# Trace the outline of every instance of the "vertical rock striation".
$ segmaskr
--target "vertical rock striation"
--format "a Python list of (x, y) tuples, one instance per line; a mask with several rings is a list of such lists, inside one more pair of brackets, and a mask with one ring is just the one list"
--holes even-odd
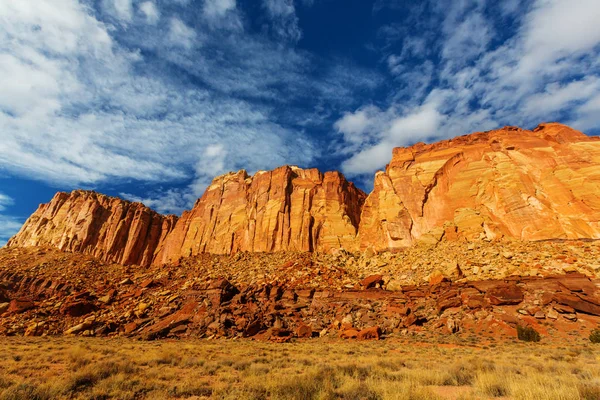
[(268, 172), (260, 171), (250, 178), (244, 170), (215, 178), (202, 197), (196, 203), (191, 211), (185, 211), (157, 257), (156, 262), (172, 262), (182, 257), (203, 253), (225, 254), (239, 251), (270, 252), (285, 250), (294, 251), (328, 251), (335, 248), (356, 249), (356, 238), (362, 205), (366, 195), (349, 182), (338, 172), (321, 173), (316, 169), (303, 169), (287, 165)]
[(40, 205), (24, 224), (19, 233), (8, 242), (7, 247), (49, 246), (72, 252), (79, 252), (93, 255), (105, 261), (126, 264), (150, 265), (156, 253), (177, 221), (176, 216), (162, 216), (140, 203), (134, 203), (88, 191), (77, 190), (70, 193), (57, 193), (49, 203)]

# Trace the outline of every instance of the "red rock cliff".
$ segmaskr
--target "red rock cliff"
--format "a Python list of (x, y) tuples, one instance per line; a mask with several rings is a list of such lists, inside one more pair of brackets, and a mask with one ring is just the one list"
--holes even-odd
[(156, 253), (177, 221), (177, 217), (160, 215), (140, 203), (133, 203), (93, 192), (77, 190), (70, 193), (57, 193), (49, 203), (40, 205), (38, 209), (25, 223), (19, 233), (8, 242), (7, 246), (12, 247), (47, 246), (55, 247), (65, 251), (78, 252), (95, 255), (105, 261), (126, 264), (150, 265)]
[(441, 239), (492, 239), (504, 237), (526, 240), (535, 240), (555, 238), (600, 238), (600, 141), (561, 124), (541, 124), (532, 131), (511, 127), (463, 136), (429, 145), (420, 143), (411, 147), (394, 149), (392, 160), (385, 171), (376, 173), (373, 191), (367, 199), (363, 208), (359, 233), (360, 248), (388, 249), (408, 246), (418, 240), (434, 242)]
[(327, 251), (338, 248), (353, 250), (372, 248), (378, 250), (406, 247), (418, 241), (435, 242), (442, 240), (491, 240), (504, 237), (525, 240), (561, 238), (600, 238), (600, 141), (560, 124), (543, 124), (532, 131), (511, 127), (468, 135), (428, 145), (420, 143), (410, 147), (394, 149), (392, 160), (385, 171), (376, 173), (373, 193), (367, 196), (337, 172), (321, 173), (317, 170), (285, 166), (268, 172), (260, 171), (250, 178), (244, 170), (217, 177), (190, 211), (186, 211), (181, 218), (160, 216), (143, 205), (84, 191), (57, 194), (49, 204), (41, 205), (7, 246), (51, 246), (65, 250), (92, 254), (107, 261), (144, 265), (176, 262), (179, 258), (205, 252), (223, 254), (241, 251), (261, 252), (288, 251)]
[(244, 170), (235, 173), (231, 173), (215, 178), (202, 197), (196, 203), (192, 210), (184, 213), (156, 258), (156, 263), (171, 262), (180, 258), (205, 252), (223, 254), (240, 251), (271, 252), (283, 250), (300, 251), (327, 251), (333, 248), (357, 249), (356, 237), (362, 205), (366, 195), (337, 172), (320, 173), (317, 169), (301, 169), (296, 167), (284, 166), (268, 172), (260, 171), (250, 178)]

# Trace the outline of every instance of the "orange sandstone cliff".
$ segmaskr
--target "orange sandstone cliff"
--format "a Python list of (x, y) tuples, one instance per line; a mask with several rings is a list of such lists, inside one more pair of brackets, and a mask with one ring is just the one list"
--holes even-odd
[(57, 193), (49, 203), (40, 205), (24, 224), (19, 233), (8, 242), (7, 247), (48, 246), (71, 252), (79, 252), (93, 255), (107, 262), (114, 262), (128, 265), (132, 264), (149, 265), (169, 233), (175, 225), (177, 217), (160, 215), (140, 203), (134, 203), (88, 191), (77, 190), (70, 193)]
[(600, 140), (585, 135), (562, 124), (541, 124), (532, 131), (511, 127), (468, 135), (428, 145), (420, 143), (410, 147), (393, 149), (392, 160), (384, 171), (376, 173), (373, 192), (369, 195), (363, 208), (359, 233), (360, 249), (373, 248), (378, 250), (410, 246), (416, 241), (436, 242), (442, 239), (491, 240), (503, 237), (524, 240), (536, 240), (558, 238), (587, 238), (600, 239)]
[(225, 254), (238, 251), (269, 252), (284, 250), (299, 251), (327, 251), (334, 248), (357, 250), (356, 236), (358, 229), (362, 205), (366, 195), (336, 171), (323, 174), (316, 169), (301, 169), (296, 167), (284, 166), (268, 172), (260, 171), (250, 178), (244, 170), (234, 173), (230, 173), (216, 178), (191, 210), (183, 214), (157, 257), (156, 262), (173, 262), (181, 257), (205, 253)]
[(381, 250), (407, 247), (417, 242), (435, 243), (441, 240), (493, 240), (503, 238), (526, 240), (591, 238), (600, 240), (600, 140), (560, 124), (541, 124), (532, 131), (509, 127), (487, 132), (475, 133), (428, 145), (420, 143), (410, 147), (394, 149), (390, 165), (375, 175), (374, 189), (368, 197), (339, 173), (285, 166), (271, 171), (260, 171), (250, 177), (244, 170), (217, 177), (190, 211), (185, 211), (181, 218), (159, 215), (143, 205), (84, 191), (57, 194), (50, 203), (41, 206), (29, 219), (18, 234), (8, 242), (8, 247), (50, 246), (69, 251), (92, 254), (106, 261), (145, 265), (177, 262), (180, 258), (201, 253), (229, 254), (235, 252), (315, 251), (322, 252), (343, 248), (351, 251), (368, 249)]

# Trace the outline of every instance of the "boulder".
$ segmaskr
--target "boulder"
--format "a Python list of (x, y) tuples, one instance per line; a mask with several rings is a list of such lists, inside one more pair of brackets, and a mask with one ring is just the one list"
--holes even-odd
[(360, 285), (365, 289), (369, 289), (374, 288), (378, 285), (381, 287), (383, 284), (383, 276), (381, 275), (371, 275), (360, 281)]
[(579, 312), (597, 316), (600, 316), (600, 301), (595, 298), (590, 298), (589, 301), (582, 296), (578, 296), (564, 293), (556, 293), (554, 297), (555, 301), (559, 304), (568, 306)]
[(356, 339), (358, 336), (360, 332), (358, 330), (354, 329), (348, 329), (341, 332), (339, 337), (342, 339)]
[(517, 286), (514, 284), (500, 284), (490, 289), (486, 293), (490, 303), (493, 305), (512, 305), (521, 303), (523, 301), (524, 297), (523, 291)]
[(78, 317), (86, 315), (97, 310), (97, 306), (93, 302), (84, 300), (80, 300), (78, 301), (70, 301), (66, 302), (62, 305), (60, 309), (60, 313), (72, 317)]
[(35, 304), (31, 301), (23, 299), (14, 299), (10, 301), (8, 308), (6, 311), (7, 314), (18, 314), (34, 308), (35, 308)]
[(357, 337), (357, 339), (362, 340), (379, 340), (382, 332), (380, 327), (376, 326), (377, 327), (372, 327), (366, 328), (358, 332)]
[(297, 326), (296, 331), (296, 336), (300, 338), (308, 338), (312, 337), (312, 331), (311, 327), (305, 324), (302, 323)]

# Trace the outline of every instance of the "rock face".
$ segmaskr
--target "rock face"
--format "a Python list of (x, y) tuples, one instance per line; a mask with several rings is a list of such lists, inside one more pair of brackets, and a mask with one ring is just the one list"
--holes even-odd
[(93, 192), (76, 190), (71, 193), (57, 193), (49, 203), (40, 205), (25, 223), (19, 233), (8, 242), (7, 247), (17, 247), (48, 246), (71, 252), (79, 252), (93, 255), (105, 261), (129, 265), (130, 264), (149, 265), (154, 258), (155, 252), (159, 251), (166, 237), (176, 224), (177, 217), (160, 215), (140, 203), (133, 203)]
[(394, 149), (392, 160), (385, 171), (376, 173), (373, 191), (367, 199), (363, 208), (359, 233), (360, 248), (380, 250), (407, 247), (418, 241), (435, 242), (442, 239), (491, 240), (503, 237), (524, 240), (536, 240), (556, 238), (600, 238), (600, 141), (563, 125), (554, 123), (541, 125), (532, 131), (509, 127), (498, 130), (468, 135), (428, 145), (420, 143), (411, 147)]
[(190, 211), (186, 211), (181, 218), (159, 215), (142, 205), (83, 191), (57, 194), (50, 203), (40, 206), (14, 238), (9, 241), (8, 247), (51, 246), (64, 250), (95, 255), (105, 261), (145, 265), (178, 262), (181, 258), (203, 253), (226, 254), (245, 251), (253, 252), (300, 251), (328, 252), (333, 249), (360, 250), (384, 250), (408, 247), (417, 242), (436, 243), (442, 240), (491, 240), (504, 238), (523, 240), (600, 238), (600, 140), (559, 124), (541, 124), (532, 131), (511, 127), (463, 136), (429, 145), (420, 143), (410, 147), (393, 149), (393, 159), (384, 171), (376, 173), (373, 191), (368, 197), (339, 173), (285, 166), (271, 171), (260, 171), (251, 177), (243, 170), (217, 177)]
[(269, 172), (259, 172), (250, 178), (244, 170), (235, 173), (231, 173), (215, 178), (202, 197), (196, 203), (192, 210), (183, 214), (156, 259), (156, 263), (171, 262), (183, 257), (204, 253), (224, 254), (241, 251), (261, 252), (288, 251), (328, 251), (335, 248), (356, 249), (356, 238), (362, 205), (366, 195), (337, 172), (320, 173), (317, 169), (304, 170), (296, 167), (284, 166)]

